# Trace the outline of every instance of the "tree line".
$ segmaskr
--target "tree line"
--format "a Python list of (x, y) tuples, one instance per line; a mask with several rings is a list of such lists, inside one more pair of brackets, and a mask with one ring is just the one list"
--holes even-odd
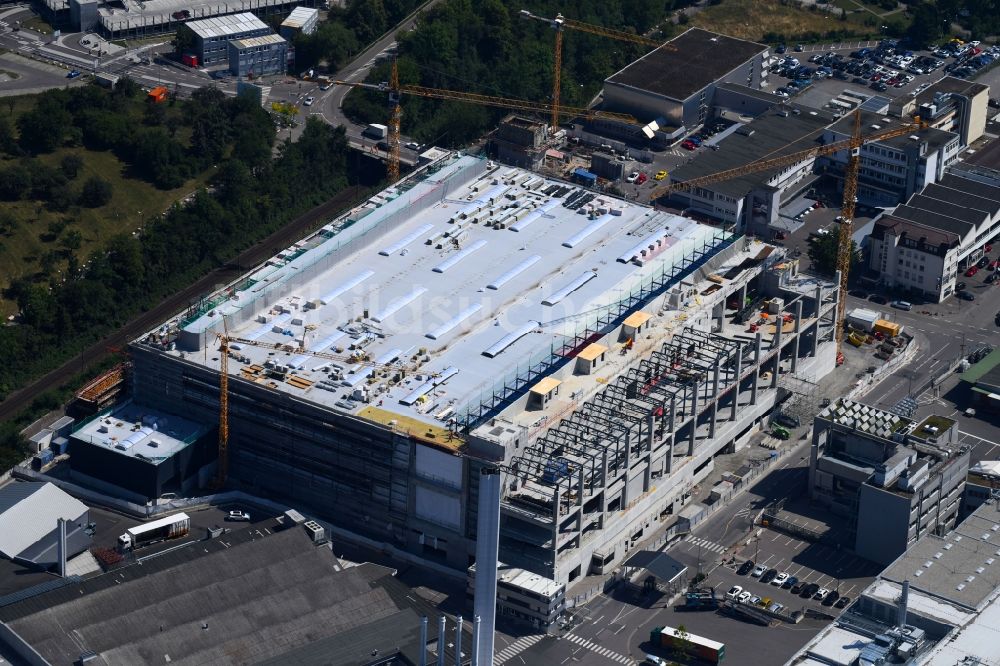
[[(347, 173), (347, 146), (343, 130), (310, 117), (298, 142), (282, 144), (276, 158), (271, 159), (275, 136), (273, 121), (253, 100), (227, 97), (214, 87), (198, 90), (184, 107), (190, 123), (190, 146), (182, 145), (167, 128), (152, 124), (130, 129), (119, 124), (124, 115), (115, 112), (116, 99), (126, 91), (117, 89), (109, 93), (92, 86), (43, 94), (23, 127), (43, 126), (61, 140), (31, 138), (26, 150), (51, 150), (78, 136), (85, 146), (124, 152), (137, 173), (164, 187), (206, 165), (218, 165), (211, 189), (200, 189), (189, 202), (175, 203), (166, 213), (147, 219), (139, 235), (121, 233), (90, 254), (86, 262), (74, 262), (63, 279), (16, 280), (6, 294), (17, 302), (21, 314), (17, 325), (0, 327), (0, 397), (50, 369), (218, 265), (303, 212), (331, 198), (354, 181), (354, 172)], [(10, 450), (14, 439), (4, 432), (0, 434), (0, 468), (18, 455)], [(58, 128), (45, 115), (61, 118)]]
[[(529, 0), (523, 3), (510, 3), (499, 0), (446, 0), (421, 15), (417, 29), (397, 35), (400, 83), (546, 102), (551, 102), (552, 92), (554, 46), (552, 29), (540, 22), (518, 17), (522, 8), (544, 17), (554, 17), (562, 11), (573, 19), (597, 25), (668, 39), (676, 29), (666, 19), (670, 11), (692, 2), (664, 0), (581, 0), (570, 7), (554, 0)], [(643, 46), (567, 29), (563, 42), (561, 98), (564, 105), (585, 106), (601, 88), (603, 80), (649, 50)], [(403, 132), (423, 142), (459, 147), (477, 140), (508, 112), (502, 110), (403, 95)], [(346, 97), (344, 112), (359, 122), (386, 122), (388, 115), (385, 95), (356, 89)], [(388, 62), (374, 68), (368, 80), (372, 82), (388, 81)]]

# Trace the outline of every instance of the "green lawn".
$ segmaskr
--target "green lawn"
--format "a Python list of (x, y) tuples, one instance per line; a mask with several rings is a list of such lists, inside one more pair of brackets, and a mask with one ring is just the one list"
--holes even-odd
[[(720, 4), (709, 6), (692, 17), (690, 23), (696, 26), (745, 39), (761, 41), (767, 33), (785, 35), (791, 40), (796, 36), (812, 33), (822, 36), (831, 31), (846, 30), (854, 35), (864, 36), (879, 29), (865, 23), (866, 16), (869, 24), (875, 22), (875, 17), (866, 12), (849, 14), (846, 21), (824, 11), (821, 5), (815, 12), (805, 9), (793, 2), (782, 2), (778, 0), (723, 0)], [(850, 0), (836, 0), (836, 6), (845, 6), (843, 3), (850, 4)]]

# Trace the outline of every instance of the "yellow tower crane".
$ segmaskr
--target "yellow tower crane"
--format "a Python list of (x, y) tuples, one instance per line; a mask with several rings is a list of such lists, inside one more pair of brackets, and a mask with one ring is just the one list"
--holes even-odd
[(659, 47), (671, 51), (678, 50), (674, 46), (636, 34), (586, 23), (565, 17), (560, 13), (553, 19), (536, 15), (529, 11), (522, 9), (520, 13), (521, 17), (542, 22), (553, 28), (555, 35), (551, 126), (553, 131), (557, 130), (560, 115), (562, 46), (563, 32), (566, 28), (613, 39), (635, 43), (647, 46)]
[(866, 144), (906, 135), (927, 126), (916, 115), (911, 122), (869, 134), (862, 134), (860, 109), (854, 113), (854, 125), (852, 134), (849, 138), (767, 159), (755, 161), (738, 167), (679, 182), (665, 184), (653, 190), (650, 195), (651, 202), (675, 192), (688, 191), (704, 185), (727, 180), (751, 173), (780, 168), (820, 156), (833, 154), (845, 150), (849, 152), (845, 176), (845, 182), (838, 240), (837, 267), (840, 274), (839, 296), (836, 323), (836, 333), (838, 364), (842, 359), (842, 347), (846, 309), (846, 299), (851, 258), (851, 249), (861, 148)]
[(634, 124), (637, 120), (629, 114), (605, 112), (597, 110), (577, 107), (560, 107), (556, 110), (553, 105), (525, 100), (409, 85), (399, 85), (397, 64), (394, 59), (391, 69), (390, 81), (376, 84), (360, 82), (334, 81), (336, 85), (342, 85), (389, 93), (390, 123), (388, 129), (388, 175), (390, 182), (394, 183), (399, 177), (399, 155), (400, 133), (402, 111), (399, 104), (400, 96), (404, 94), (428, 98), (461, 102), (527, 112), (542, 113), (550, 112), (565, 116), (590, 119), (601, 117)]

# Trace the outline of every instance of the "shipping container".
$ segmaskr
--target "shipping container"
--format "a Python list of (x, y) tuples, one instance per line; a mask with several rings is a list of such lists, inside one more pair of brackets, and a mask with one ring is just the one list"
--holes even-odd
[(846, 317), (847, 323), (867, 333), (872, 331), (876, 321), (880, 319), (881, 315), (879, 312), (862, 308), (855, 308), (848, 313)]
[(596, 185), (597, 179), (597, 175), (588, 171), (582, 167), (578, 167), (573, 174), (575, 180), (580, 183), (587, 186), (592, 186)]
[(182, 54), (182, 63), (190, 67), (198, 67), (198, 56), (193, 54)]
[(148, 94), (148, 98), (151, 102), (160, 103), (166, 101), (169, 92), (167, 88), (163, 86), (156, 86)]
[(898, 336), (902, 331), (902, 326), (898, 323), (892, 322), (882, 319), (877, 319), (874, 324), (874, 331), (882, 333), (887, 336), (892, 337)]

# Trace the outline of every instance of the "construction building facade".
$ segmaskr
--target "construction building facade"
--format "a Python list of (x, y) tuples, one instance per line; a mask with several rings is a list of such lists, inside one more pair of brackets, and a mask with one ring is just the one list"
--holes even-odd
[(734, 237), (711, 226), (470, 157), (447, 154), (380, 196), (333, 222), (133, 343), (135, 400), (206, 424), (219, 422), (219, 335), (229, 330), (229, 471), (233, 486), (287, 502), (329, 519), (337, 528), (463, 572), (475, 561), (479, 481), (483, 467), (501, 466), (503, 474), (499, 560), (562, 585), (589, 572), (609, 571), (642, 535), (650, 533), (684, 505), (692, 486), (711, 472), (713, 455), (744, 446), (795, 377), (814, 382), (834, 368), (836, 285), (805, 275), (775, 247)]

